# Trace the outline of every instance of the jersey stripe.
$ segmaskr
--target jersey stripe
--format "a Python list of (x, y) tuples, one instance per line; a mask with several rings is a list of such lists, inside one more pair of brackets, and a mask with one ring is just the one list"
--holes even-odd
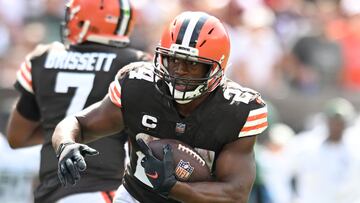
[(112, 198), (113, 200), (115, 196), (115, 191), (111, 191), (109, 192)]
[(103, 198), (106, 203), (112, 203), (112, 199), (111, 196), (110, 197), (108, 192), (101, 192), (101, 194)]
[(120, 108), (122, 107), (121, 100), (121, 89), (120, 85), (117, 80), (116, 80), (112, 82), (109, 87), (109, 93), (108, 93), (112, 102), (117, 106)]
[(34, 93), (32, 85), (32, 79), (31, 70), (31, 66), (29, 65), (25, 62), (23, 62), (20, 67), (20, 68), (17, 73), (17, 79), (18, 81), (22, 86), (25, 89), (29, 92), (32, 93)]
[(262, 118), (266, 118), (267, 117), (267, 113), (262, 113), (258, 115), (250, 116), (248, 117), (247, 121), (252, 121), (257, 120)]
[(117, 25), (116, 34), (121, 35), (125, 35), (128, 29), (130, 18), (131, 20), (131, 15), (130, 4), (129, 0), (119, 0), (121, 10), (120, 13), (120, 18)]
[(265, 120), (266, 121), (259, 124), (251, 126), (243, 127), (241, 131), (242, 132), (246, 132), (254, 130), (265, 127), (268, 125), (267, 121)]
[(265, 106), (263, 107), (258, 109), (252, 110), (250, 112), (246, 122), (240, 132), (238, 137), (242, 137), (260, 134), (262, 132), (266, 129), (268, 125), (267, 118), (267, 107)]
[(244, 130), (244, 128), (255, 126), (262, 124), (267, 122), (267, 117), (263, 117), (265, 118), (261, 118), (256, 120), (247, 120), (242, 130)]
[(114, 83), (114, 89), (116, 97), (121, 98), (121, 88), (120, 84), (116, 81)]
[(261, 114), (266, 113), (267, 115), (267, 107), (265, 106), (263, 107), (258, 109), (252, 110), (250, 112), (248, 118), (252, 116), (260, 115)]
[(248, 136), (257, 135), (263, 132), (267, 127), (267, 125), (264, 127), (260, 128), (245, 132), (240, 132), (238, 137), (244, 137)]

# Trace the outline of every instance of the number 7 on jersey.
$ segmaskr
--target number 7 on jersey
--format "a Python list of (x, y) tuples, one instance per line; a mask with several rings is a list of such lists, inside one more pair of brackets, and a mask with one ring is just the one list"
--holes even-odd
[(70, 87), (74, 87), (76, 88), (75, 93), (71, 101), (66, 113), (66, 117), (80, 111), (83, 109), (86, 103), (88, 97), (93, 87), (93, 86), (95, 75), (94, 73), (75, 73), (63, 72), (59, 72), (56, 78), (55, 92), (58, 93), (66, 93), (68, 92)]

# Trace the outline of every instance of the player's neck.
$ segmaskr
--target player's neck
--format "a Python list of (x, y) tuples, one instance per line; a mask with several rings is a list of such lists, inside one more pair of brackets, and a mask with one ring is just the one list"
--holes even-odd
[(190, 115), (191, 115), (191, 113), (210, 95), (206, 94), (202, 96), (195, 99), (188, 103), (184, 104), (180, 104), (175, 102), (175, 105), (177, 110), (181, 116), (186, 117)]

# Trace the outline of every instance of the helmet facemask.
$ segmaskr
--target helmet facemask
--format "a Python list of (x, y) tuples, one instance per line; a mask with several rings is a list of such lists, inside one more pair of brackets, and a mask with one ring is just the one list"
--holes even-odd
[[(74, 16), (80, 9), (80, 7), (79, 6), (74, 9), (71, 9), (69, 4), (67, 4), (65, 10), (64, 21), (61, 22), (60, 27), (60, 31), (61, 41), (65, 44), (67, 45), (70, 44), (68, 37), (70, 34), (70, 30), (68, 27), (68, 25), (70, 21)], [(75, 11), (77, 12), (74, 12)]]
[[(157, 89), (166, 96), (167, 96), (182, 104), (190, 102), (196, 98), (200, 97), (213, 91), (221, 84), (229, 55), (230, 43), (228, 35), (222, 23), (215, 17), (203, 12), (192, 12), (188, 11), (182, 13), (175, 18), (164, 30), (160, 41), (160, 45), (156, 48), (154, 61), (155, 71), (155, 75), (154, 79)], [(194, 63), (204, 64), (209, 67), (207, 72), (202, 68), (205, 68)], [(170, 67), (166, 59), (173, 59), (174, 61), (171, 60)], [(160, 85), (166, 85), (169, 87), (160, 89)], [(186, 68), (186, 70), (181, 70), (176, 68)], [(181, 61), (177, 65), (177, 60)]]
[[(213, 90), (219, 84), (221, 79), (222, 79), (223, 73), (221, 68), (219, 62), (206, 58), (197, 56), (198, 52), (197, 49), (189, 47), (183, 47), (177, 44), (173, 44), (170, 49), (159, 47), (156, 48), (156, 53), (154, 61), (155, 67), (155, 74), (154, 81), (157, 88), (162, 94), (170, 98), (175, 100), (177, 103), (184, 104), (191, 102), (192, 100), (201, 96)], [(190, 63), (193, 62), (205, 64), (209, 69), (206, 74), (202, 78), (198, 78), (178, 77), (174, 76), (169, 73), (169, 60), (172, 58), (183, 60)], [(158, 87), (160, 80), (169, 87), (170, 95), (164, 92), (164, 90)], [(180, 86), (182, 90), (175, 89), (175, 87), (179, 87)]]

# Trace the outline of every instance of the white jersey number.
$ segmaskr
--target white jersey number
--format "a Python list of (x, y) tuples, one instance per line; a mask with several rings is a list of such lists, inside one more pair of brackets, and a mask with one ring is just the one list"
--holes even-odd
[(232, 103), (240, 102), (248, 104), (253, 98), (256, 93), (255, 91), (248, 88), (244, 88), (237, 84), (233, 82), (229, 82), (228, 85), (224, 91), (224, 98), (228, 100), (231, 100), (231, 104)]
[(68, 92), (70, 87), (74, 87), (76, 88), (75, 93), (71, 101), (66, 113), (66, 117), (80, 111), (84, 108), (85, 104), (90, 93), (93, 87), (93, 86), (95, 75), (94, 73), (77, 73), (59, 72), (56, 79), (55, 92), (58, 93), (66, 93)]

